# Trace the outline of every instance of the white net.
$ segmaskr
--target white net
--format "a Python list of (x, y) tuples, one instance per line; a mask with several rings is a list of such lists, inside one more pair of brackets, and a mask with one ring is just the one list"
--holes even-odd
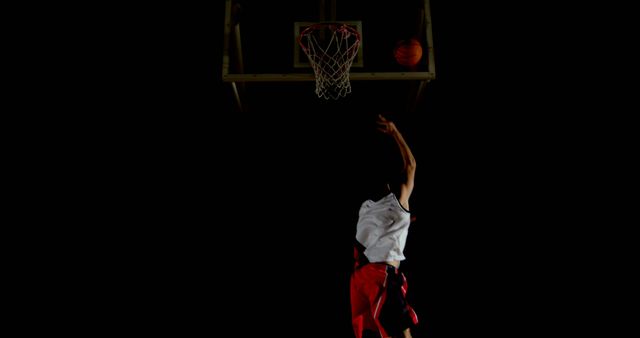
[(316, 94), (320, 97), (327, 99), (337, 99), (345, 96), (352, 91), (349, 79), (349, 71), (360, 45), (360, 35), (355, 29), (345, 24), (335, 23), (329, 23), (327, 24), (316, 24), (309, 27), (302, 32), (299, 37), (299, 43), (308, 57), (316, 78)]

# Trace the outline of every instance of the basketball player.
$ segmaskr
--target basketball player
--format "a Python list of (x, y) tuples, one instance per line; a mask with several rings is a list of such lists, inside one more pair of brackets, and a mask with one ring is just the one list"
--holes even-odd
[(392, 138), (399, 148), (403, 163), (402, 178), (395, 184), (391, 185), (390, 181), (384, 182), (378, 192), (372, 192), (370, 198), (362, 203), (359, 211), (354, 252), (355, 264), (350, 283), (351, 293), (352, 323), (356, 338), (379, 337), (411, 337), (410, 327), (418, 323), (417, 317), (413, 309), (406, 302), (407, 281), (399, 270), (400, 262), (405, 259), (403, 253), (410, 223), (409, 198), (413, 190), (416, 162), (409, 147), (395, 124), (379, 114), (376, 121), (378, 130)]

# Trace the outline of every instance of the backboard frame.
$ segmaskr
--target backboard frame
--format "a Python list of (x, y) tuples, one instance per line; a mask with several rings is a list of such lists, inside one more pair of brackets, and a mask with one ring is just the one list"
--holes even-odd
[[(242, 112), (242, 102), (238, 88), (238, 83), (242, 84), (248, 82), (284, 82), (315, 81), (315, 76), (313, 72), (305, 73), (244, 73), (242, 65), (242, 48), (240, 28), (240, 24), (232, 22), (232, 12), (233, 0), (225, 0), (225, 11), (222, 68), (222, 81), (230, 84), (239, 107)], [(358, 72), (356, 67), (349, 73), (350, 81), (419, 81), (420, 83), (417, 95), (419, 97), (424, 89), (425, 85), (436, 78), (436, 74), (430, 4), (430, 0), (424, 0), (424, 23), (423, 27), (427, 44), (422, 49), (426, 51), (427, 63), (427, 71), (385, 72)], [(236, 71), (231, 73), (231, 56), (230, 49), (232, 39), (235, 41), (234, 45), (238, 50), (234, 54), (236, 58)]]

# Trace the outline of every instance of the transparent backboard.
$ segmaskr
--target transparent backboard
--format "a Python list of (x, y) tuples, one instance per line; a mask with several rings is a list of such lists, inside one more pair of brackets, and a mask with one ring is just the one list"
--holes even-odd
[[(381, 1), (361, 0), (310, 0), (289, 2), (258, 0), (226, 0), (222, 73), (223, 81), (232, 83), (238, 102), (243, 90), (235, 86), (249, 82), (270, 82), (315, 81), (314, 75), (307, 58), (297, 41), (298, 34), (310, 24), (322, 22), (337, 22), (346, 23), (359, 31), (361, 36), (360, 49), (350, 69), (350, 81), (380, 80), (397, 81), (409, 80), (417, 83), (419, 93), (427, 82), (435, 78), (435, 70), (431, 24), (430, 0)], [(422, 48), (422, 56), (415, 67), (401, 66), (394, 57), (394, 48), (398, 42), (410, 38), (418, 39)]]

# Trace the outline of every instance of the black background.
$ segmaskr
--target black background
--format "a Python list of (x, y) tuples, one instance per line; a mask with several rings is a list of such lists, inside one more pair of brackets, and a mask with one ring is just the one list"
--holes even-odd
[[(228, 332), (242, 336), (274, 335), (350, 337), (348, 279), (360, 192), (369, 178), (358, 154), (369, 137), (364, 125), (380, 102), (367, 97), (384, 97), (385, 89), (366, 95), (356, 91), (346, 101), (302, 107), (302, 101), (269, 101), (249, 114), (236, 112), (229, 88), (220, 79), (223, 8), (224, 3), (204, 5), (156, 5), (144, 8), (108, 9), (119, 15), (100, 19), (100, 30), (86, 39), (99, 42), (82, 59), (88, 86), (72, 94), (80, 112), (82, 142), (70, 142), (83, 154), (78, 209), (92, 231), (81, 254), (74, 256), (82, 270), (92, 271), (79, 284), (88, 291), (82, 305), (100, 310), (82, 314), (90, 330), (216, 335)], [(452, 337), (468, 335), (522, 335), (548, 332), (550, 324), (567, 321), (565, 310), (579, 302), (576, 285), (562, 278), (582, 266), (563, 254), (578, 225), (572, 218), (599, 216), (575, 202), (584, 191), (579, 166), (572, 163), (584, 154), (561, 136), (573, 119), (549, 107), (550, 98), (563, 95), (561, 83), (550, 84), (540, 75), (545, 68), (529, 47), (541, 40), (519, 21), (535, 12), (487, 20), (493, 9), (482, 6), (467, 8), (432, 1), (438, 79), (430, 84), (417, 112), (401, 112), (393, 115), (414, 150), (419, 167), (411, 206), (417, 218), (410, 231), (404, 266), (409, 282), (409, 297), (422, 321), (413, 337)], [(517, 33), (504, 27), (519, 27)]]

